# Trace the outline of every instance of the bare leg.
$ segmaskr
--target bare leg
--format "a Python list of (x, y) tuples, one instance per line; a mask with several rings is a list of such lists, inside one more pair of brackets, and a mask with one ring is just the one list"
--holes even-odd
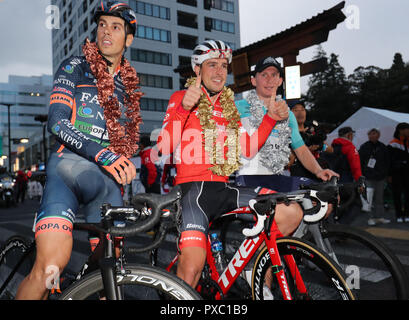
[(202, 248), (198, 247), (186, 247), (181, 249), (181, 253), (178, 260), (177, 275), (191, 286), (195, 288), (199, 280), (205, 263), (206, 257), (206, 250)]
[(46, 299), (48, 295), (48, 290), (52, 284), (54, 279), (59, 275), (68, 263), (71, 255), (73, 239), (71, 235), (65, 233), (53, 232), (47, 232), (37, 236), (36, 240), (37, 250), (36, 261), (29, 275), (23, 280), (18, 289), (16, 296), (16, 300), (35, 300)]

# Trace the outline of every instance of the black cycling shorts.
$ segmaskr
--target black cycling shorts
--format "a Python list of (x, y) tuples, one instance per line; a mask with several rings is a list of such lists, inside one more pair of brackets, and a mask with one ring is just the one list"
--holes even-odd
[(195, 246), (205, 248), (208, 231), (210, 222), (221, 215), (241, 207), (248, 206), (249, 201), (257, 196), (259, 188), (244, 187), (240, 187), (222, 182), (216, 182), (202, 181), (200, 182), (192, 182), (181, 184), (182, 192), (183, 195), (181, 200), (182, 218), (180, 248), (188, 246)]

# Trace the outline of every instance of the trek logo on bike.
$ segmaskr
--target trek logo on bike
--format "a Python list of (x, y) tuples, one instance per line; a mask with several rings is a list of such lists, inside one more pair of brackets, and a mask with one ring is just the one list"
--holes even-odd
[[(256, 245), (259, 240), (259, 236), (254, 238), (250, 238), (244, 241), (238, 250), (233, 257), (224, 273), (220, 276), (219, 281), (219, 285), (223, 285), (226, 288), (228, 288), (232, 280), (236, 276), (237, 272), (236, 268), (240, 268), (246, 261), (247, 258), (252, 256), (257, 249)], [(228, 276), (227, 271), (229, 274)]]

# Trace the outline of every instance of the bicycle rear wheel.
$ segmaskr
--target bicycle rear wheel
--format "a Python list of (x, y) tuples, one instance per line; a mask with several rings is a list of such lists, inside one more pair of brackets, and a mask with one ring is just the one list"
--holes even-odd
[[(395, 300), (398, 299), (405, 300), (409, 299), (409, 281), (403, 266), (394, 253), (385, 244), (369, 233), (346, 225), (341, 225), (327, 224), (322, 230), (323, 239), (329, 241), (329, 250), (330, 256), (335, 255), (337, 261), (347, 274), (353, 287), (358, 294), (360, 300), (372, 300), (379, 299), (384, 300), (391, 299)], [(323, 242), (325, 243), (328, 248), (328, 242)]]
[[(124, 300), (156, 300), (160, 299), (171, 300), (200, 300), (201, 298), (197, 292), (187, 284), (176, 276), (170, 273), (155, 267), (129, 264), (125, 266), (125, 273), (117, 272), (117, 283), (121, 288), (122, 295)], [(73, 284), (62, 293), (60, 300), (99, 300), (99, 294), (103, 289), (103, 283), (100, 270), (96, 270)]]
[[(277, 247), (281, 257), (284, 270), (288, 284), (287, 290), (291, 293), (292, 298), (298, 300), (354, 300), (355, 296), (347, 284), (345, 279), (345, 275), (341, 268), (326, 254), (307, 242), (296, 238), (284, 238), (277, 239)], [(283, 298), (277, 278), (273, 273), (268, 247), (264, 247), (258, 255), (252, 271), (252, 295), (254, 300), (279, 300)], [(306, 292), (300, 292), (297, 285), (301, 279), (293, 276), (285, 259), (292, 259), (293, 257), (295, 261), (300, 275), (307, 290)]]
[(24, 278), (28, 275), (34, 264), (35, 248), (34, 244), (30, 244), (30, 241), (20, 236), (13, 236), (7, 240), (0, 251), (0, 300), (10, 300), (14, 299), (19, 285)]

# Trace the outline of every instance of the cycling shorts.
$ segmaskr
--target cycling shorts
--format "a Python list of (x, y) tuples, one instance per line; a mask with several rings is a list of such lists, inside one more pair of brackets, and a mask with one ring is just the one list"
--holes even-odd
[(238, 186), (255, 187), (259, 186), (270, 189), (275, 190), (279, 192), (289, 192), (294, 191), (299, 189), (300, 185), (308, 185), (314, 182), (314, 181), (308, 178), (302, 177), (293, 176), (277, 175), (243, 175), (236, 177), (236, 183)]
[(36, 237), (45, 232), (63, 232), (71, 235), (74, 222), (81, 205), (81, 212), (84, 213), (85, 221), (91, 223), (97, 223), (101, 220), (100, 213), (100, 208), (103, 203), (109, 203), (114, 206), (121, 206), (123, 202), (119, 185), (106, 173), (96, 164), (76, 154), (72, 153), (57, 154), (52, 153), (47, 164), (47, 179), (41, 203), (35, 223), (35, 231)]
[(255, 188), (239, 187), (222, 182), (214, 182), (203, 181), (199, 182), (192, 182), (180, 184), (182, 191), (181, 207), (182, 211), (182, 222), (180, 239), (178, 248), (182, 249), (185, 247), (200, 247), (205, 249), (210, 222), (221, 215), (241, 207), (248, 206), (249, 201), (257, 196), (260, 188)]

